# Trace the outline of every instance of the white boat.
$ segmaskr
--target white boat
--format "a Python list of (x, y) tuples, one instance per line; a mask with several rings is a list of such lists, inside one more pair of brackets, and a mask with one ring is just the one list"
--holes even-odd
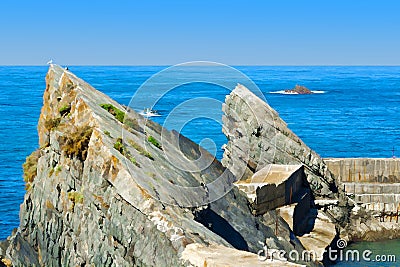
[(141, 114), (143, 116), (148, 117), (152, 117), (161, 116), (156, 110), (152, 110), (151, 108), (146, 108), (142, 111), (138, 113)]
[(289, 94), (290, 95), (294, 94), (298, 94), (300, 93), (293, 91), (295, 90), (285, 90), (284, 89), (283, 94)]
[(272, 94), (277, 94), (292, 95), (297, 95), (298, 93), (294, 91), (288, 90), (279, 90), (281, 91), (269, 92)]

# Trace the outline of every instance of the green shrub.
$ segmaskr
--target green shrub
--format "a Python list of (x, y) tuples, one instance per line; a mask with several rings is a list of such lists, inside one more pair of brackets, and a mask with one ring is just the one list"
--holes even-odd
[(137, 163), (136, 158), (132, 156), (130, 152), (123, 143), (122, 138), (117, 138), (117, 139), (114, 145), (114, 148), (117, 150), (128, 159), (135, 165), (138, 167), (140, 167), (140, 165), (141, 164)]
[(130, 156), (129, 159), (132, 163), (138, 167), (140, 167), (140, 165), (141, 164), (137, 163), (136, 159), (132, 156)]
[(68, 192), (68, 199), (72, 201), (74, 204), (78, 203), (82, 204), (84, 199), (84, 197), (82, 193), (81, 192), (71, 191), (72, 192)]
[(111, 104), (100, 104), (101, 107), (106, 110), (116, 118), (116, 119), (122, 123), (124, 122), (124, 119), (125, 113)]
[(129, 139), (128, 142), (133, 148), (137, 150), (140, 154), (145, 156), (152, 160), (154, 160), (154, 159), (151, 154), (147, 151), (141, 146), (137, 143), (131, 139)]
[(26, 158), (25, 164), (24, 162), (23, 167), (23, 177), (25, 182), (28, 183), (32, 183), (37, 174), (37, 165), (40, 153), (40, 152), (41, 151), (37, 150), (33, 152)]
[(55, 169), (55, 173), (56, 177), (62, 170), (62, 167), (61, 166), (57, 166), (56, 171)]
[(59, 109), (59, 112), (62, 117), (63, 116), (64, 116), (70, 113), (71, 107), (70, 105), (65, 105), (63, 106)]
[(61, 149), (65, 152), (68, 157), (76, 157), (82, 161), (86, 159), (88, 147), (91, 135), (92, 135), (93, 130), (90, 126), (86, 126), (84, 127), (78, 128), (77, 130), (64, 137), (63, 138), (61, 142)]
[(110, 137), (111, 137), (111, 135), (109, 131), (104, 131), (104, 134)]
[(124, 155), (126, 150), (125, 146), (123, 145), (122, 138), (117, 138), (117, 139), (114, 145), (114, 148), (120, 152), (120, 153)]
[(48, 119), (44, 122), (44, 124), (45, 128), (50, 131), (51, 130), (55, 128), (57, 128), (61, 121), (61, 118), (57, 118), (53, 119), (54, 118), (50, 118)]
[(156, 147), (160, 149), (162, 149), (162, 147), (159, 143), (153, 136), (149, 136), (148, 139), (148, 141)]

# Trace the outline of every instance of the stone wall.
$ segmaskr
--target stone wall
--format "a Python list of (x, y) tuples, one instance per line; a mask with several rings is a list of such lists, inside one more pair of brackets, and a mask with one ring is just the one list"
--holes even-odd
[(365, 182), (388, 183), (400, 183), (400, 159), (386, 158), (329, 158), (324, 160), (331, 172), (342, 182)]
[(341, 181), (343, 188), (347, 194), (352, 196), (357, 203), (361, 204), (369, 210), (383, 211), (398, 211), (400, 203), (400, 159), (394, 158), (330, 158), (324, 160), (333, 174)]

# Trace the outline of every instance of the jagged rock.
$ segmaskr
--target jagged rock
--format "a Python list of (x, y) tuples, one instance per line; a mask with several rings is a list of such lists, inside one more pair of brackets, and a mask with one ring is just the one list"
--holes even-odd
[[(275, 249), (291, 250), (288, 225), (281, 219), (279, 223), (280, 233), (276, 236), (272, 227), (278, 219), (272, 219), (273, 213), (257, 217), (251, 215), (246, 196), (231, 185), (237, 178), (206, 151), (188, 139), (175, 132), (169, 132), (160, 126), (121, 106), (68, 71), (52, 64), (47, 75), (43, 106), (38, 126), (40, 148), (29, 162), (37, 162), (36, 168), (27, 168), (33, 181), (27, 183), (27, 191), (21, 206), (20, 217), (21, 222), (16, 234), (11, 237), (6, 256), (17, 266), (24, 265), (26, 255), (31, 265), (52, 266), (75, 266), (79, 265), (112, 266), (178, 266), (188, 264), (181, 256), (188, 244), (197, 244), (202, 247), (213, 246), (242, 249), (255, 253), (260, 249), (259, 241), (272, 240)], [(309, 166), (323, 169), (323, 165), (313, 155), (315, 163)], [(320, 181), (324, 185), (329, 182), (330, 176), (324, 176), (328, 182)], [(304, 249), (301, 245), (295, 248), (300, 252)], [(182, 168), (193, 171), (187, 173)], [(218, 176), (218, 183), (213, 183)]]
[(17, 232), (14, 236), (12, 236), (9, 246), (10, 249), (6, 252), (10, 255), (10, 260), (11, 258), (13, 262), (23, 263), (23, 265), (28, 266), (39, 266), (39, 260), (37, 252), (25, 239), (21, 237), (20, 233)]
[(281, 119), (276, 111), (242, 85), (238, 85), (226, 98), (223, 108), (224, 113), (223, 120), (223, 131), (228, 139), (228, 143), (225, 147), (224, 155), (222, 161), (223, 165), (230, 169), (234, 175), (243, 180), (250, 178), (255, 172), (263, 168), (268, 164), (304, 164), (307, 178), (315, 197), (323, 197), (336, 198), (338, 193), (337, 182), (319, 155), (312, 150), (298, 137), (288, 128), (286, 123)]
[[(339, 190), (337, 181), (319, 155), (312, 150), (297, 136), (288, 128), (286, 123), (281, 119), (276, 111), (242, 85), (238, 85), (226, 98), (223, 107), (224, 114), (223, 119), (223, 131), (228, 140), (222, 160), (223, 165), (230, 169), (234, 175), (243, 181), (254, 179), (254, 174), (272, 164), (293, 165), (299, 164), (304, 166), (304, 171), (310, 188), (313, 195), (312, 200), (317, 199), (335, 200), (336, 204), (319, 212), (328, 216), (337, 227), (346, 227), (349, 222), (349, 212), (352, 207), (348, 204), (348, 200), (343, 191)], [(311, 202), (311, 208), (302, 212), (316, 212), (316, 206)], [(334, 232), (331, 236), (335, 237), (339, 233)], [(293, 231), (299, 226), (294, 225)], [(308, 231), (313, 231), (313, 225)], [(329, 243), (329, 240), (323, 244)]]
[[(251, 179), (252, 175), (269, 164), (302, 164), (315, 199), (315, 206), (318, 210), (319, 215), (328, 216), (331, 229), (336, 228), (338, 236), (347, 240), (356, 241), (364, 240), (371, 241), (396, 238), (400, 237), (400, 225), (386, 217), (386, 222), (378, 221), (377, 215), (360, 206), (346, 196), (340, 183), (329, 170), (327, 164), (298, 137), (288, 128), (286, 124), (272, 108), (242, 85), (238, 85), (226, 98), (223, 108), (224, 113), (223, 122), (223, 131), (228, 139), (228, 143), (225, 147), (224, 155), (222, 161), (223, 165), (230, 169), (235, 176), (244, 181)], [(353, 159), (348, 159), (354, 167), (357, 177), (362, 175), (360, 168), (357, 169)], [(328, 244), (333, 235), (329, 230), (329, 237), (324, 243)], [(264, 218), (271, 218), (272, 212), (264, 214)], [(337, 167), (336, 160), (330, 160), (332, 166)], [(339, 173), (339, 169), (334, 171), (343, 176), (346, 172)], [(391, 161), (395, 165), (396, 160), (386, 160)], [(306, 242), (314, 242), (312, 238)], [(286, 220), (292, 220), (292, 215)], [(355, 181), (354, 177), (348, 180)], [(391, 181), (395, 180), (392, 175)]]
[(394, 215), (392, 219), (388, 216), (385, 216), (385, 219), (379, 216), (381, 212), (376, 212), (367, 210), (357, 205), (351, 210), (350, 216), (350, 222), (345, 228), (341, 229), (341, 237), (347, 240), (354, 241), (378, 241), (392, 239), (396, 239), (400, 238), (400, 226)]

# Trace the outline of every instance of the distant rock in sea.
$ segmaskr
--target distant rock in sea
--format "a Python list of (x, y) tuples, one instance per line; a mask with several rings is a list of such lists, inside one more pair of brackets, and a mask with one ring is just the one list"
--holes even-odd
[(292, 89), (283, 90), (286, 92), (284, 93), (293, 94), (311, 94), (315, 93), (304, 86), (298, 85), (297, 85)]

